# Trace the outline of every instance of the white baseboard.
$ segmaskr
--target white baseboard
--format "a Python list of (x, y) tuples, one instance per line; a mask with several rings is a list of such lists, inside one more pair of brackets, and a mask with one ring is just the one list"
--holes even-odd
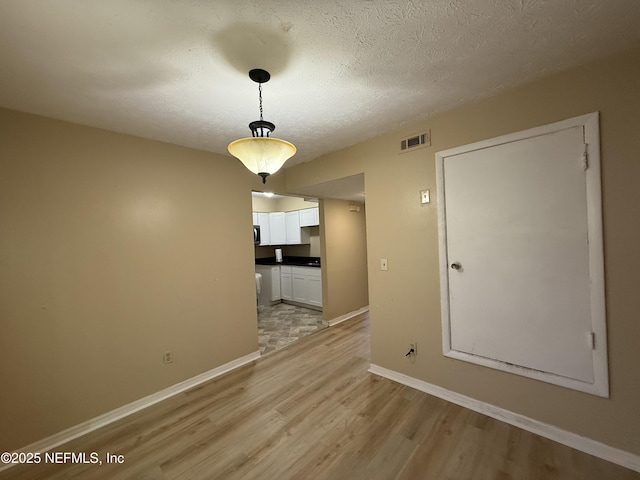
[(367, 306), (355, 311), (350, 312), (341, 316), (335, 318), (326, 322), (328, 326), (333, 326), (360, 315), (369, 311), (369, 306)]
[(539, 421), (481, 401), (460, 394), (406, 375), (372, 364), (369, 369), (370, 373), (381, 376), (480, 413), (552, 440), (578, 450), (635, 471), (640, 472), (640, 456), (599, 442)]
[[(261, 354), (257, 351), (171, 386), (160, 391), (130, 403), (89, 420), (19, 449), (15, 452), (46, 452), (77, 438), (153, 405), (205, 382), (220, 376), (260, 358)], [(0, 465), (0, 472), (15, 464)]]

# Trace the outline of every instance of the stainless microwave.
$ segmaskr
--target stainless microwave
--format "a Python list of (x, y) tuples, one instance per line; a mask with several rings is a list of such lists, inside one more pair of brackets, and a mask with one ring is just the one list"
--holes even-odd
[(260, 234), (260, 226), (258, 225), (253, 225), (253, 231), (254, 241), (254, 245), (260, 245), (261, 241)]

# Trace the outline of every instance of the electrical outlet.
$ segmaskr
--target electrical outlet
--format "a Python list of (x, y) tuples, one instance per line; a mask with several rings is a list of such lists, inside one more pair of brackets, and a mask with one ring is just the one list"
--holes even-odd
[(163, 364), (168, 364), (173, 362), (173, 355), (171, 350), (168, 350), (163, 352)]
[(413, 360), (417, 354), (417, 343), (418, 342), (414, 341), (409, 343), (409, 347), (407, 352), (404, 357), (409, 357), (413, 362)]

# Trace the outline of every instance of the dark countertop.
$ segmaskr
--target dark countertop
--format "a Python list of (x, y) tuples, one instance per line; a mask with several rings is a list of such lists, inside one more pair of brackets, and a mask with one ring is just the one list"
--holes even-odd
[(275, 257), (257, 258), (255, 260), (255, 265), (280, 265), (297, 266), (312, 267), (321, 268), (320, 257), (306, 257), (288, 256), (284, 256), (282, 262), (276, 262)]

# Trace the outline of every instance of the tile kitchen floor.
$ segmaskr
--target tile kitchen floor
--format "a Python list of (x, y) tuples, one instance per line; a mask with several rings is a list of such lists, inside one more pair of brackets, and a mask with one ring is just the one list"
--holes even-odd
[(259, 349), (261, 354), (265, 354), (280, 348), (305, 336), (326, 328), (322, 320), (322, 312), (288, 304), (282, 303), (272, 306), (258, 306), (258, 321)]

